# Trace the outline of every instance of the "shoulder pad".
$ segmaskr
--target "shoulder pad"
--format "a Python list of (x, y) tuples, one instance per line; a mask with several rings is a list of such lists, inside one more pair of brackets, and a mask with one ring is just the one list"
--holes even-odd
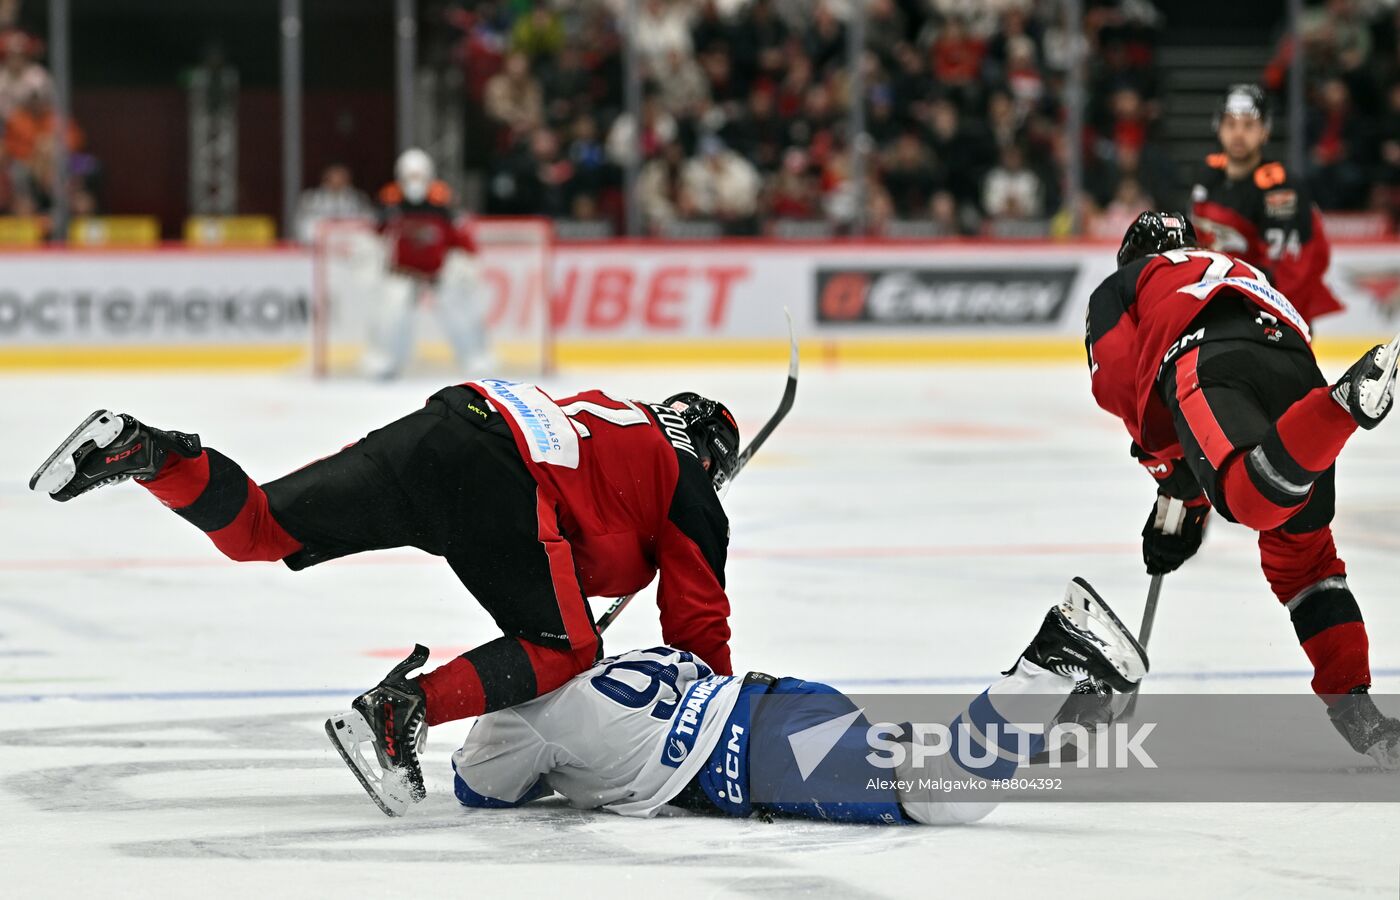
[(1228, 161), (1226, 154), (1222, 152), (1210, 154), (1206, 158), (1206, 163), (1209, 168), (1222, 170), (1226, 168)]
[(428, 189), (427, 198), (429, 204), (441, 206), (446, 206), (450, 204), (452, 200), (452, 191), (448, 184), (440, 180), (432, 182)]
[(1284, 184), (1287, 180), (1287, 174), (1281, 162), (1269, 161), (1261, 164), (1254, 172), (1254, 183), (1260, 190), (1269, 190)]

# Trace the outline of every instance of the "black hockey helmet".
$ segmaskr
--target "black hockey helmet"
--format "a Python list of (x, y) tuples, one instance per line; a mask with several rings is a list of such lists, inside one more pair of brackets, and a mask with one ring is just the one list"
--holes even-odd
[(681, 392), (664, 400), (664, 405), (675, 411), (686, 422), (686, 429), (703, 463), (708, 463), (707, 468), (716, 492), (721, 494), (738, 468), (740, 434), (736, 421), (725, 405), (692, 392)]
[(1257, 84), (1243, 83), (1230, 86), (1218, 107), (1212, 120), (1213, 131), (1218, 131), (1225, 116), (1238, 116), (1257, 118), (1267, 130), (1272, 125), (1269, 99), (1264, 90)]
[(1181, 212), (1143, 211), (1126, 232), (1117, 255), (1117, 263), (1120, 268), (1136, 260), (1151, 254), (1164, 252), (1169, 250), (1199, 246), (1197, 235), (1192, 222)]

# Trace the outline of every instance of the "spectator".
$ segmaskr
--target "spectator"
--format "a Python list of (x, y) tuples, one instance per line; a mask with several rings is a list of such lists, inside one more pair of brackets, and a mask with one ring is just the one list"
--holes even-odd
[(954, 17), (947, 20), (930, 47), (931, 67), (935, 80), (940, 84), (966, 97), (970, 96), (980, 77), (985, 43), (969, 33), (960, 18)]
[(681, 218), (688, 218), (695, 210), (684, 190), (683, 173), (686, 163), (684, 149), (677, 143), (671, 140), (660, 147), (657, 155), (643, 166), (638, 175), (636, 191), (639, 205), (650, 230), (654, 232)]
[(834, 15), (827, 0), (817, 0), (811, 15), (811, 21), (806, 31), (804, 43), (806, 53), (816, 71), (822, 71), (831, 65), (843, 66), (846, 56), (845, 26)]
[(930, 148), (948, 172), (948, 189), (959, 205), (977, 204), (983, 172), (982, 160), (991, 156), (994, 151), (989, 145), (989, 140), (976, 134), (973, 127), (965, 126), (958, 108), (950, 99), (943, 97), (933, 102), (930, 108), (929, 124), (926, 139)]
[(664, 72), (658, 73), (659, 93), (662, 106), (673, 116), (682, 116), (690, 114), (710, 97), (709, 86), (706, 76), (695, 59), (677, 50), (671, 50)]
[(529, 58), (522, 52), (512, 52), (506, 58), (503, 70), (488, 80), (485, 91), (484, 103), (487, 114), (505, 131), (505, 143), (511, 143), (520, 135), (531, 131), (543, 122), (543, 96), (540, 82), (531, 74)]
[(801, 148), (791, 147), (785, 151), (782, 164), (771, 184), (766, 203), (766, 211), (769, 218), (802, 220), (818, 218), (821, 211), (818, 186), (811, 172), (808, 157)]
[(686, 14), (686, 5), (676, 0), (645, 0), (634, 31), (637, 52), (644, 67), (652, 73), (664, 73), (666, 63), (674, 53), (689, 58), (693, 50), (689, 25)]
[(944, 190), (940, 190), (934, 194), (931, 200), (929, 212), (930, 218), (940, 233), (947, 235), (957, 235), (963, 232), (959, 211), (959, 203), (951, 192)]
[(699, 157), (687, 162), (683, 177), (684, 187), (698, 214), (724, 223), (727, 231), (750, 231), (757, 208), (760, 184), (758, 173), (750, 163), (726, 147), (718, 137), (708, 136), (700, 141)]
[[(665, 145), (675, 140), (678, 132), (676, 120), (662, 108), (659, 99), (654, 91), (648, 91), (643, 99), (641, 109), (641, 154), (643, 160), (650, 159)], [(607, 157), (617, 165), (625, 167), (633, 157), (636, 126), (630, 114), (624, 113), (616, 118), (606, 140)]]
[(988, 100), (986, 111), (987, 126), (996, 145), (1002, 149), (1018, 142), (1020, 138), (1021, 123), (1013, 99), (1010, 94), (1003, 90), (997, 90), (992, 93)]
[(733, 54), (741, 74), (741, 80), (750, 85), (759, 82), (777, 83), (790, 58), (784, 50), (788, 37), (788, 28), (776, 13), (772, 0), (753, 0), (743, 25), (734, 30)]
[(529, 13), (517, 19), (510, 36), (510, 50), (521, 53), (532, 59), (551, 58), (561, 50), (565, 42), (565, 36), (562, 24), (553, 11), (544, 3), (537, 3)]
[(895, 143), (893, 148), (886, 156), (881, 167), (881, 180), (886, 190), (895, 214), (902, 218), (912, 218), (922, 214), (927, 207), (934, 192), (942, 183), (933, 159), (923, 142), (914, 133), (904, 133)]
[(373, 218), (374, 209), (367, 195), (354, 187), (350, 170), (344, 164), (334, 163), (324, 168), (318, 187), (303, 190), (299, 200), (295, 216), (295, 233), (299, 241), (308, 245), (315, 240), (320, 224), (325, 221), (350, 219), (369, 220)]
[(1039, 105), (1044, 95), (1044, 82), (1037, 62), (1035, 45), (1028, 36), (1020, 35), (1010, 40), (1006, 47), (1007, 57), (1005, 75), (1005, 82), (1019, 114), (1023, 118)]
[(691, 43), (697, 54), (702, 56), (713, 51), (726, 52), (733, 36), (733, 30), (722, 14), (716, 0), (704, 0), (700, 7), (691, 30)]
[(722, 135), (729, 145), (763, 171), (770, 172), (776, 169), (784, 151), (786, 126), (777, 114), (773, 91), (767, 87), (755, 89), (750, 95), (747, 111), (733, 119), (725, 126)]
[(28, 97), (38, 93), (51, 94), (53, 89), (52, 81), (47, 71), (33, 60), (35, 42), (25, 33), (15, 30), (0, 33), (0, 50), (3, 54), (3, 60), (0, 64), (0, 121), (7, 120)]
[(1387, 92), (1387, 110), (1380, 122), (1378, 130), (1378, 144), (1373, 207), (1387, 211), (1394, 225), (1400, 225), (1400, 80), (1391, 84)]
[(551, 127), (562, 127), (573, 120), (578, 113), (591, 110), (599, 98), (598, 86), (593, 74), (587, 66), (582, 49), (569, 42), (560, 49), (553, 65), (547, 66), (541, 77), (541, 92), (545, 106), (547, 122)]
[(1040, 178), (1026, 166), (1023, 150), (1019, 145), (1012, 144), (1001, 148), (999, 164), (988, 173), (984, 182), (983, 199), (983, 208), (988, 216), (1000, 219), (1036, 219), (1043, 215), (1043, 190)]
[(1339, 76), (1325, 81), (1319, 92), (1318, 106), (1310, 111), (1307, 132), (1309, 155), (1306, 171), (1315, 201), (1322, 209), (1354, 209), (1360, 207), (1365, 190), (1365, 143), (1362, 123), (1351, 108), (1350, 97), (1346, 84)]

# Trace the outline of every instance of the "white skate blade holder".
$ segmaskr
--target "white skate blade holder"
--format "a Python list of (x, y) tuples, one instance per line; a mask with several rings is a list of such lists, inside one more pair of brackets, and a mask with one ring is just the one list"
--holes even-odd
[(1396, 376), (1397, 358), (1400, 358), (1400, 335), (1398, 335), (1376, 353), (1375, 364), (1380, 370), (1382, 377), (1377, 386), (1377, 390), (1370, 391), (1362, 390), (1357, 400), (1363, 414), (1374, 419), (1384, 414), (1392, 399)]
[(1074, 578), (1067, 586), (1065, 595), (1060, 604), (1060, 609), (1073, 625), (1091, 634), (1103, 644), (1107, 656), (1123, 677), (1130, 682), (1140, 682), (1147, 672), (1145, 653), (1132, 633), (1102, 599), (1082, 579)]
[(401, 817), (416, 800), (407, 781), (398, 772), (381, 768), (373, 748), (373, 735), (368, 723), (358, 711), (353, 710), (326, 720), (325, 729), (332, 744), (370, 797), (387, 816)]
[(52, 495), (67, 485), (77, 472), (74, 454), (90, 441), (97, 448), (106, 447), (119, 436), (126, 426), (122, 417), (108, 410), (100, 410), (90, 415), (59, 447), (39, 468), (31, 478), (29, 484), (31, 490), (40, 491)]

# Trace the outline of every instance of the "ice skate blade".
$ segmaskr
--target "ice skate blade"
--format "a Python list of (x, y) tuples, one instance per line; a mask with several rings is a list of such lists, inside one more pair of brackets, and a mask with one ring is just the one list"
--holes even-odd
[(125, 427), (125, 422), (122, 417), (108, 410), (98, 410), (93, 413), (69, 435), (38, 469), (29, 481), (29, 488), (52, 495), (66, 486), (76, 474), (77, 465), (73, 455), (89, 441), (97, 448), (106, 447), (121, 434)]
[(361, 746), (367, 744), (372, 747), (373, 738), (369, 725), (360, 713), (353, 711), (327, 719), (325, 725), (325, 730), (330, 741), (371, 799), (389, 817), (400, 817), (417, 800), (403, 778), (393, 771), (385, 771), (372, 764), (361, 750)]

